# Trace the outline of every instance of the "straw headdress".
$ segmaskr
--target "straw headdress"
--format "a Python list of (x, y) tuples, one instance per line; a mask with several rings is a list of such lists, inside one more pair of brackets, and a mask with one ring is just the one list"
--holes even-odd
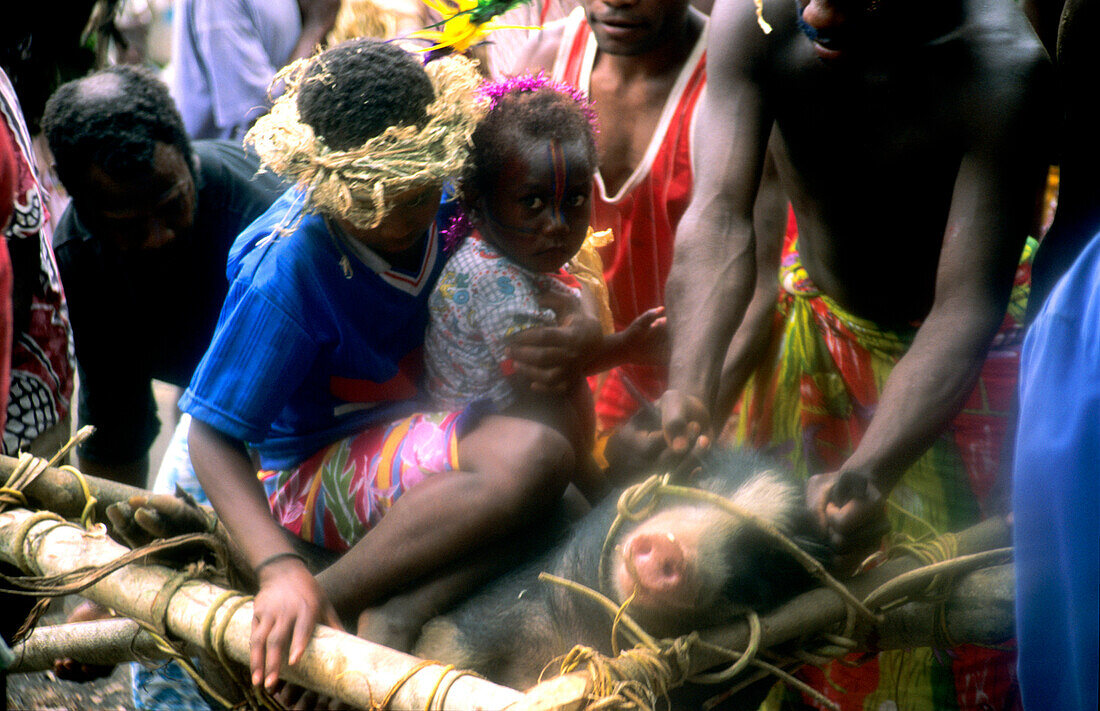
[[(428, 122), (423, 126), (391, 126), (354, 149), (338, 150), (329, 147), (299, 115), (297, 98), (304, 81), (330, 81), (322, 54), (295, 62), (279, 72), (271, 86), (285, 85), (285, 91), (274, 103), (271, 112), (259, 119), (244, 139), (254, 147), (265, 167), (301, 187), (307, 194), (307, 209), (347, 220), (360, 229), (375, 229), (388, 211), (392, 197), (413, 188), (440, 182), (459, 173), (466, 158), (472, 133), (485, 110), (485, 102), (475, 94), (480, 77), (473, 62), (462, 57), (449, 57), (429, 63), (425, 68), (436, 97), (427, 109)], [(321, 62), (319, 71), (312, 71), (316, 62)]]

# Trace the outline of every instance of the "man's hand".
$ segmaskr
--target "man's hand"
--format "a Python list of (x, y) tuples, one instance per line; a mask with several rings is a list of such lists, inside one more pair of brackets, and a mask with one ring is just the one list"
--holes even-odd
[(867, 473), (853, 471), (837, 471), (812, 476), (807, 483), (807, 503), (817, 522), (836, 552), (836, 568), (846, 573), (854, 571), (864, 559), (881, 545), (882, 537), (890, 530), (886, 515), (886, 496)]
[(262, 684), (270, 690), (275, 688), (283, 664), (296, 664), (302, 656), (318, 622), (343, 630), (343, 626), (320, 586), (302, 562), (295, 557), (287, 556), (261, 566), (257, 572), (260, 587), (254, 601), (254, 613), (251, 637), (251, 669), (253, 686)]
[(604, 454), (619, 484), (624, 477), (632, 477), (638, 473), (651, 471), (655, 467), (666, 470), (681, 469), (696, 461), (695, 456), (710, 447), (712, 439), (707, 411), (699, 399), (678, 391), (665, 391), (656, 404), (644, 407), (610, 436)]
[(276, 700), (288, 711), (343, 711), (351, 708), (337, 698), (324, 696), (309, 689), (285, 682), (280, 682), (272, 694)]
[[(160, 494), (141, 494), (111, 505), (105, 511), (111, 524), (112, 536), (132, 548), (138, 548), (154, 541), (194, 533), (207, 533), (214, 530), (215, 520), (213, 514), (201, 508), (191, 496), (178, 487), (176, 495)], [(154, 558), (176, 566), (206, 553), (207, 549), (201, 544), (159, 552)]]
[(670, 456), (679, 459), (687, 456), (693, 452), (709, 448), (712, 438), (709, 413), (703, 403), (699, 398), (680, 391), (669, 389), (662, 395), (657, 404), (661, 414), (661, 426)]
[(652, 473), (652, 469), (666, 447), (656, 407), (644, 407), (614, 430), (608, 439), (604, 452), (613, 485), (628, 485), (635, 482), (640, 475)]
[(599, 354), (603, 339), (602, 329), (597, 319), (585, 311), (578, 301), (551, 293), (540, 296), (540, 304), (556, 313), (558, 322), (556, 326), (531, 328), (516, 335), (512, 340), (509, 350), (517, 375), (529, 382), (533, 391), (565, 393), (581, 378), (585, 376), (588, 363)]

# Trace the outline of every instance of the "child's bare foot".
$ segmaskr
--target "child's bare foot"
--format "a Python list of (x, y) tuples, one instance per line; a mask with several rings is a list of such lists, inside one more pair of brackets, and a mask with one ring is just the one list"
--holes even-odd
[[(82, 663), (69, 658), (63, 658), (54, 661), (53, 672), (56, 677), (67, 681), (82, 682), (90, 681), (109, 676), (114, 670), (114, 665), (99, 665)], [(95, 621), (109, 618), (113, 616), (111, 611), (90, 600), (84, 600), (75, 607), (66, 620), (68, 623)]]

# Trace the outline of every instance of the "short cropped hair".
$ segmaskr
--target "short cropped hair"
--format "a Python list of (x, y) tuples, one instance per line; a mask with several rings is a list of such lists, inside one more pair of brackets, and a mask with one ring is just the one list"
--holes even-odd
[[(48, 100), (43, 118), (43, 127), (55, 161), (59, 178), (70, 190), (82, 180), (90, 166), (95, 165), (112, 177), (129, 178), (142, 175), (152, 169), (156, 144), (163, 143), (177, 148), (190, 166), (193, 162), (191, 145), (179, 113), (164, 84), (147, 69), (126, 65), (107, 68), (88, 77), (63, 84)], [(113, 86), (108, 77), (117, 79)]]
[(299, 115), (330, 148), (342, 151), (354, 149), (391, 126), (413, 125), (421, 128), (428, 122), (427, 107), (435, 98), (431, 81), (418, 60), (396, 45), (373, 39), (363, 38), (346, 42), (325, 52), (314, 60), (302, 83), (297, 100)]

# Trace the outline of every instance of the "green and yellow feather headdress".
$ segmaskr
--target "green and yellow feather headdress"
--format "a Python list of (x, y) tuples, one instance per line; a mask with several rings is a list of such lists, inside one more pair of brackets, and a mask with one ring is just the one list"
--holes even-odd
[(491, 32), (503, 29), (539, 29), (535, 27), (499, 24), (496, 17), (506, 11), (530, 0), (421, 0), (425, 5), (437, 13), (442, 19), (439, 23), (410, 34), (410, 37), (430, 40), (435, 43), (424, 51), (446, 48), (451, 48), (456, 52), (461, 53), (484, 40)]

